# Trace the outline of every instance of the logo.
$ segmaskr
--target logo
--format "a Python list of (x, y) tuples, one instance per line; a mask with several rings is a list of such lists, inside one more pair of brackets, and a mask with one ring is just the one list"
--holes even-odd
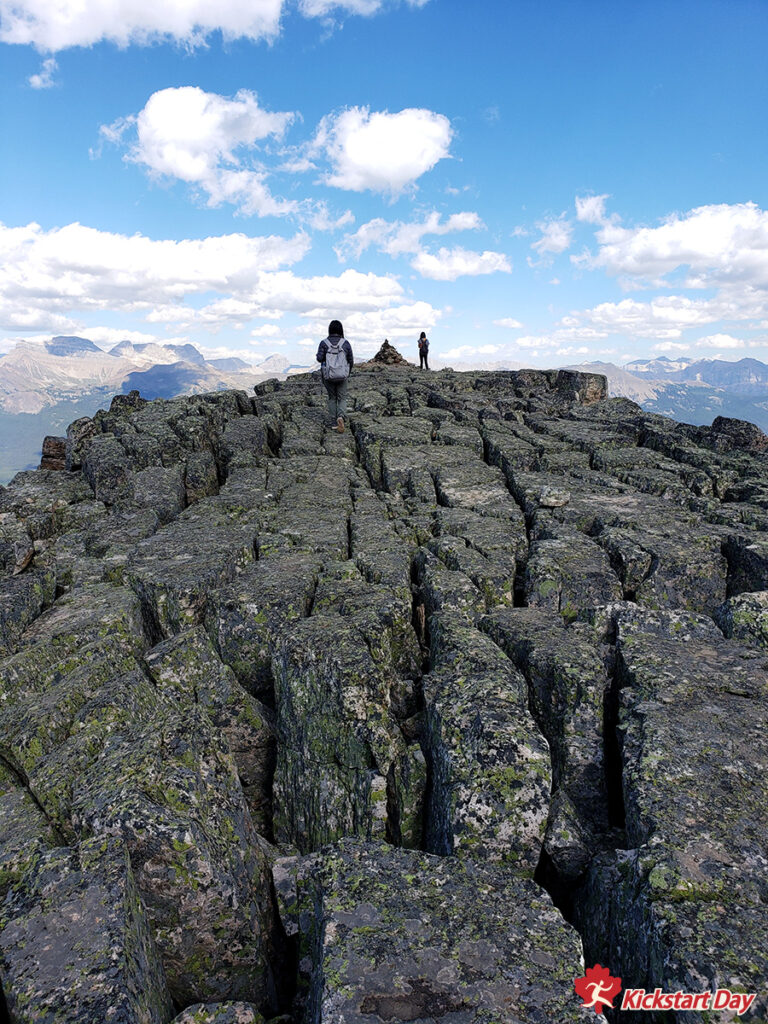
[[(680, 989), (673, 992), (665, 992), (659, 987), (652, 991), (628, 988), (624, 993), (619, 1009), (626, 1011), (656, 1011), (691, 1010), (700, 1012), (708, 1010), (734, 1010), (738, 1016), (742, 1016), (750, 1009), (756, 998), (756, 993), (733, 992), (726, 988), (719, 988), (715, 991), (687, 992)], [(595, 1010), (596, 1015), (602, 1014), (604, 1007), (616, 1008), (613, 1001), (622, 989), (621, 978), (613, 977), (607, 968), (597, 964), (591, 968), (587, 969), (584, 976), (574, 979), (575, 991), (582, 1000), (582, 1007)]]
[(574, 986), (577, 994), (582, 1000), (583, 1007), (593, 1009), (597, 1015), (601, 1015), (605, 1006), (613, 1008), (613, 999), (621, 991), (621, 978), (612, 977), (608, 969), (598, 964), (586, 970), (585, 975), (574, 980)]

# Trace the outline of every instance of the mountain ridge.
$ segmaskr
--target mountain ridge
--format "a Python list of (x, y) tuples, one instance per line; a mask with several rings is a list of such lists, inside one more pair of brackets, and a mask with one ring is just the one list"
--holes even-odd
[(745, 1022), (768, 1014), (768, 921), (764, 912), (768, 736), (768, 437), (750, 423), (721, 417), (706, 428), (677, 423), (608, 394), (605, 376), (566, 370), (462, 373), (369, 363), (357, 367), (345, 431), (330, 429), (323, 387), (311, 373), (231, 391), (148, 402), (133, 392), (67, 428), (66, 469), (21, 473), (0, 494), (0, 969), (9, 1016), (21, 1005), (30, 1021), (61, 1005), (72, 1023), (114, 1017), (163, 1024), (230, 1020), (354, 1024), (365, 1018), (582, 1023), (596, 1019), (573, 992), (586, 964), (607, 964), (624, 983), (669, 992), (732, 986), (755, 995)]

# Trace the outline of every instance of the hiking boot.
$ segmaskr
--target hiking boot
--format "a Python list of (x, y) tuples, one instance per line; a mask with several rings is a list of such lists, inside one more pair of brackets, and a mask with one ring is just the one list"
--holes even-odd
[(335, 430), (339, 433), (343, 433), (345, 428), (344, 427), (344, 421), (342, 416), (337, 417), (337, 424)]

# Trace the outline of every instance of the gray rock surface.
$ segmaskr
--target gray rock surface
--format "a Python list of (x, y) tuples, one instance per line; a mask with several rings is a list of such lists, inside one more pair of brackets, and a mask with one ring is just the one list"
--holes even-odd
[(418, 1022), (506, 1024), (587, 1019), (572, 984), (583, 968), (599, 961), (631, 987), (735, 988), (758, 994), (746, 1020), (766, 1019), (767, 709), (768, 441), (749, 424), (721, 419), (710, 428), (688, 427), (605, 397), (605, 378), (573, 372), (425, 373), (398, 361), (356, 366), (350, 385), (349, 429), (339, 436), (324, 426), (325, 396), (313, 375), (259, 385), (252, 397), (236, 391), (149, 403), (133, 393), (67, 430), (66, 469), (20, 473), (0, 493), (0, 947), (0, 982), (11, 1020), (233, 1022)]
[(498, 1022), (586, 1021), (590, 1019), (572, 996), (572, 978), (581, 973), (581, 952), (577, 934), (565, 924), (545, 893), (530, 881), (513, 876), (499, 867), (348, 840), (324, 850), (304, 865), (298, 887), (300, 949), (313, 971), (301, 979), (305, 1004), (302, 1021), (341, 1024), (362, 1024), (374, 1020), (391, 1021)]
[(125, 848), (116, 840), (89, 839), (75, 849), (57, 848), (40, 855), (9, 895), (0, 913), (0, 964), (10, 1019), (21, 1024), (36, 1024), (42, 1020), (54, 1022), (114, 1021), (123, 1024), (164, 1024), (173, 1012), (164, 972), (135, 883)]

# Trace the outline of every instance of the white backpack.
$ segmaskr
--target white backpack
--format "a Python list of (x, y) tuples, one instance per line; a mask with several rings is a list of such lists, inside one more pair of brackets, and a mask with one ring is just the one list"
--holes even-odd
[(350, 370), (346, 355), (343, 349), (344, 338), (334, 338), (334, 341), (329, 337), (327, 343), (328, 347), (326, 353), (325, 362), (324, 379), (332, 381), (339, 381), (348, 377)]

